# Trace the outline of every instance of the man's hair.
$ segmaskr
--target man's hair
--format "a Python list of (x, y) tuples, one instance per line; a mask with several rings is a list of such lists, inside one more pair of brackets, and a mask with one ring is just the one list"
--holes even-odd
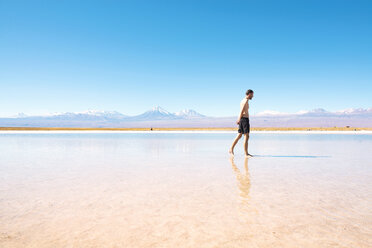
[(246, 95), (250, 95), (248, 94), (253, 93), (253, 90), (249, 89), (246, 91)]

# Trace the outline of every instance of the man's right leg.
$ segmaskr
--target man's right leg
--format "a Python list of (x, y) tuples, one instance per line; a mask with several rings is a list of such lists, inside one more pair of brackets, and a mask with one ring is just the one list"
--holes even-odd
[(234, 148), (237, 143), (242, 136), (242, 135), (240, 132), (235, 139), (229, 151), (230, 154), (233, 155), (234, 155)]

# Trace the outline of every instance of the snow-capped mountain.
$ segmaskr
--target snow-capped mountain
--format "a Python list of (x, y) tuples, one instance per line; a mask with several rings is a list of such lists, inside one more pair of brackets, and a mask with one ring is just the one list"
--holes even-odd
[(129, 119), (134, 120), (155, 120), (174, 119), (180, 119), (181, 117), (176, 115), (176, 114), (170, 112), (159, 106), (155, 106), (150, 110), (147, 111), (142, 114), (135, 116), (133, 116)]
[(200, 117), (204, 117), (206, 116), (199, 113), (194, 110), (190, 109), (185, 109), (175, 113), (178, 116), (180, 116), (188, 118)]
[(15, 115), (10, 117), (13, 118), (20, 118), (27, 117), (27, 115), (22, 112), (18, 113)]
[(120, 113), (121, 112), (113, 111), (91, 110), (86, 110), (88, 111), (76, 112), (54, 112), (49, 114), (34, 116), (28, 116), (24, 115), (17, 117), (19, 118), (36, 119), (34, 118), (49, 119), (57, 119), (62, 120), (60, 119), (81, 120), (89, 120), (100, 119), (98, 120), (122, 119), (127, 118), (127, 116)]
[(301, 110), (295, 113), (282, 112), (270, 110), (268, 110), (261, 112), (258, 113), (254, 116), (301, 116), (299, 115), (308, 116), (322, 116), (332, 114), (332, 112), (327, 111), (322, 108), (319, 108), (308, 111), (309, 110)]
[(362, 109), (364, 108), (350, 108), (333, 112), (328, 111), (322, 108), (315, 108), (317, 109), (309, 110), (302, 110), (295, 113), (280, 112), (278, 111), (268, 110), (261, 112), (260, 112), (253, 116), (261, 117), (290, 116), (310, 116), (317, 117), (315, 116), (321, 117), (321, 116), (325, 117), (330, 116), (348, 116), (355, 115), (372, 116), (372, 108)]
[(321, 108), (316, 108), (318, 109), (314, 109), (309, 111), (301, 111), (296, 115), (311, 116), (327, 116), (332, 115), (332, 112), (326, 111), (325, 109)]
[(358, 115), (362, 114), (367, 115), (369, 114), (370, 116), (372, 113), (372, 108), (362, 109), (364, 108), (347, 108), (347, 109), (336, 111), (335, 114), (342, 115), (348, 115), (346, 114), (353, 115)]
[(89, 115), (105, 117), (110, 118), (122, 118), (127, 117), (127, 116), (121, 113), (116, 111), (112, 111), (96, 110), (86, 110), (88, 111), (79, 112), (75, 112), (75, 114), (82, 115)]
[(175, 119), (175, 120), (180, 119), (185, 119), (199, 117), (205, 117), (205, 116), (199, 113), (194, 110), (189, 109), (185, 109), (175, 113), (172, 113), (159, 106), (157, 106), (148, 111), (147, 111), (142, 114), (136, 116), (132, 116), (130, 120), (166, 120), (166, 119), (170, 120)]

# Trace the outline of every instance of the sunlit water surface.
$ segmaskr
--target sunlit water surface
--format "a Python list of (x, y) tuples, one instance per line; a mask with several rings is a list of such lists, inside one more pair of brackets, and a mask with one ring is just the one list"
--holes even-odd
[(229, 158), (228, 149), (236, 134), (232, 133), (92, 133), (2, 134), (0, 136), (0, 247), (222, 247), (353, 247), (360, 248), (372, 246), (372, 235), (372, 135), (326, 134), (275, 134), (251, 133), (249, 141), (249, 152), (256, 156), (245, 160), (243, 154), (243, 138), (236, 147), (234, 160)]

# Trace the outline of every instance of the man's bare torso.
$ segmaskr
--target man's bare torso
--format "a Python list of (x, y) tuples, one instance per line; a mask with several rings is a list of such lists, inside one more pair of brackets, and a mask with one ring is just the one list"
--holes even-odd
[(240, 105), (240, 109), (241, 111), (243, 107), (244, 109), (242, 116), (242, 117), (246, 117), (249, 118), (249, 114), (248, 109), (249, 111), (249, 105), (248, 100), (249, 99), (245, 98), (241, 101)]

